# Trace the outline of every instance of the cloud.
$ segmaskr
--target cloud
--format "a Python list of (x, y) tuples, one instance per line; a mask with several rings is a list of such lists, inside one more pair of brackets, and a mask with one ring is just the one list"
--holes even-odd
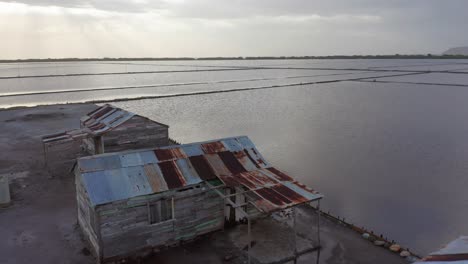
[(170, 11), (173, 15), (182, 17), (211, 18), (233, 18), (257, 16), (301, 15), (314, 14), (326, 15), (368, 13), (373, 14), (377, 12), (394, 9), (399, 9), (410, 8), (425, 3), (430, 3), (429, 7), (441, 1), (427, 0), (415, 0), (411, 1), (395, 0), (391, 1), (377, 0), (329, 0), (325, 1), (321, 0), (257, 0), (253, 1), (249, 0), (232, 0), (228, 1), (216, 0), (4, 0), (0, 2), (27, 4), (29, 6), (53, 6), (67, 8), (92, 8), (100, 10), (120, 12), (138, 12), (145, 13), (156, 9)]
[(163, 1), (153, 0), (5, 0), (0, 2), (22, 4), (32, 7), (51, 7), (68, 8), (79, 9), (92, 10), (92, 9), (104, 11), (109, 11), (125, 13), (135, 13), (133, 12), (143, 13), (152, 10), (161, 8)]
[(444, 1), (430, 0), (395, 0), (391, 1), (377, 0), (254, 0), (63, 0), (0, 0), (0, 27), (2, 56), (18, 57), (61, 57), (180, 56), (246, 56), (281, 55), (379, 54), (408, 53), (438, 53), (452, 46), (468, 45), (468, 36), (462, 30), (468, 23), (468, 16), (464, 13), (468, 8), (468, 2), (461, 0)]

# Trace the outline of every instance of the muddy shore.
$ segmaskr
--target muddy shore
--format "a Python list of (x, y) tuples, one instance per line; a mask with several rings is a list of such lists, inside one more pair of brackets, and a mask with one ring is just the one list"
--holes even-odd
[[(0, 153), (0, 174), (9, 177), (12, 202), (9, 207), (0, 209), (0, 263), (10, 264), (17, 263), (85, 263), (95, 263), (77, 227), (74, 184), (71, 176), (51, 177), (44, 168), (42, 145), (40, 139), (42, 135), (79, 127), (79, 118), (96, 107), (92, 104), (69, 104), (0, 110), (0, 145), (3, 149)], [(338, 222), (325, 217), (321, 217), (321, 250), (310, 250), (317, 245), (316, 232), (317, 214), (313, 209), (302, 205), (299, 209), (297, 242), (299, 252), (309, 252), (301, 256), (298, 263), (317, 263), (317, 257), (320, 263), (408, 263), (408, 261), (382, 247), (377, 247), (365, 240), (356, 232)], [(144, 261), (144, 263), (246, 263), (246, 253), (245, 248), (247, 234), (245, 225), (244, 224), (205, 236), (196, 241), (163, 251)], [(252, 253), (255, 263), (282, 263), (292, 256), (293, 248), (293, 233), (287, 218), (264, 218), (253, 223), (253, 239), (255, 243), (252, 249)]]

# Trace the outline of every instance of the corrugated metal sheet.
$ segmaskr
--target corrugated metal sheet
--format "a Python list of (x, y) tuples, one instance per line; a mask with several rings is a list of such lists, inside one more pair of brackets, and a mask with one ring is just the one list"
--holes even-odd
[(186, 184), (186, 182), (174, 161), (165, 161), (158, 163), (158, 164), (162, 172), (162, 174), (169, 188), (170, 189), (174, 189), (184, 187)]
[(199, 155), (195, 156), (189, 157), (190, 162), (197, 173), (201, 179), (205, 180), (209, 180), (214, 179), (217, 177), (212, 167), (208, 162), (205, 156), (201, 155)]
[(462, 236), (457, 239), (453, 241), (448, 244), (443, 248), (437, 251), (432, 253), (428, 256), (424, 258), (421, 262), (416, 262), (415, 264), (419, 263), (421, 264), (425, 263), (438, 264), (438, 263), (443, 264), (447, 263), (466, 264), (468, 263), (468, 236)]
[(155, 154), (159, 161), (163, 161), (174, 160), (187, 157), (184, 153), (181, 148), (175, 147), (177, 148), (167, 149), (158, 149), (154, 150)]
[[(140, 167), (135, 167), (131, 168), (125, 168), (90, 172), (83, 174), (83, 182), (86, 187), (89, 197), (93, 204), (102, 204), (111, 201), (115, 201), (137, 196), (148, 194), (153, 192), (147, 178), (142, 176), (142, 171)], [(125, 178), (121, 176), (125, 174)]]
[(166, 191), (169, 189), (167, 185), (162, 176), (162, 173), (158, 165), (154, 164), (145, 164), (144, 167), (145, 172), (146, 176), (148, 179), (148, 181), (152, 187), (153, 193), (157, 193)]
[[(42, 139), (43, 143), (53, 144), (54, 142), (61, 143), (72, 140), (81, 139), (90, 136), (98, 136), (111, 130), (118, 127), (136, 128), (136, 125), (126, 121), (137, 115), (135, 114), (108, 104), (102, 106), (97, 108), (80, 119), (82, 126), (80, 129), (75, 129), (63, 132), (43, 136)], [(151, 121), (159, 126), (168, 126), (155, 121)]]
[(85, 116), (81, 118), (82, 123), (86, 128), (90, 129), (92, 133), (96, 134), (100, 134), (108, 131), (120, 125), (135, 116), (135, 114), (108, 104), (106, 104), (89, 113)]
[(44, 143), (48, 143), (59, 142), (67, 140), (81, 139), (87, 136), (87, 131), (80, 129), (75, 129), (71, 130), (59, 133), (47, 135), (42, 137), (43, 144)]
[(85, 187), (90, 195), (91, 201), (95, 205), (152, 193), (156, 193), (200, 183), (206, 180), (218, 178), (228, 187), (243, 187), (251, 190), (249, 196), (256, 207), (263, 212), (269, 212), (285, 208), (309, 201), (320, 199), (322, 195), (298, 182), (291, 177), (268, 164), (248, 137), (242, 136), (205, 142), (171, 146), (159, 148), (153, 150), (133, 151), (106, 154), (83, 158), (79, 159), (78, 164)]

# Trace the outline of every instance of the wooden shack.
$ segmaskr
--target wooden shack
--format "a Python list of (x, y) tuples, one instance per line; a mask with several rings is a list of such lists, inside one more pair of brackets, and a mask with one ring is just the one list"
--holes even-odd
[(70, 172), (78, 157), (134, 149), (165, 146), (170, 145), (170, 140), (168, 134), (168, 126), (133, 113), (113, 106), (106, 104), (81, 117), (80, 122), (80, 129), (75, 129), (50, 135), (43, 136), (42, 139), (46, 166), (52, 175), (65, 175)]
[(78, 222), (98, 260), (102, 262), (128, 257), (160, 247), (170, 246), (223, 228), (224, 224), (231, 216), (248, 220), (250, 229), (250, 219), (301, 204), (321, 199), (322, 195), (306, 187), (268, 164), (250, 140), (246, 136), (204, 142), (133, 151), (105, 154), (79, 158), (75, 170), (78, 212)]
[(86, 129), (90, 131), (90, 135), (86, 141), (86, 149), (89, 154), (100, 154), (110, 152), (114, 152), (132, 149), (165, 146), (169, 145), (168, 126), (147, 118), (119, 108), (106, 104), (91, 112), (81, 118), (80, 123), (81, 129)]
[(86, 150), (83, 143), (89, 135), (89, 133), (80, 129), (75, 129), (67, 131), (45, 136), (42, 139), (44, 154), (45, 167), (47, 168), (50, 174), (56, 176), (69, 174), (76, 161), (77, 158), (89, 155)]

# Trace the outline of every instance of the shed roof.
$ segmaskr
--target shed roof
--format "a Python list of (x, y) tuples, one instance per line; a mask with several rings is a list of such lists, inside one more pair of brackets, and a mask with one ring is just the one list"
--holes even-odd
[(78, 159), (78, 168), (84, 185), (93, 205), (98, 205), (142, 195), (158, 193), (200, 183), (207, 180), (219, 179), (228, 187), (242, 186), (250, 190), (249, 195), (253, 203), (259, 210), (267, 213), (309, 201), (320, 199), (322, 195), (315, 191), (296, 181), (291, 177), (271, 166), (263, 157), (248, 137), (242, 136), (203, 142), (170, 146), (152, 149), (97, 155)]
[[(119, 126), (132, 118), (132, 117), (137, 116), (136, 114), (108, 104), (104, 104), (81, 118), (80, 120), (84, 127), (88, 128), (92, 133), (97, 134), (101, 134), (111, 130)], [(163, 126), (168, 126), (151, 120), (153, 122)]]
[(81, 129), (72, 129), (74, 130), (70, 130), (63, 132), (57, 133), (44, 136), (42, 138), (43, 143), (47, 143), (62, 142), (75, 139), (80, 138), (80, 139), (87, 136), (88, 135), (87, 131), (85, 131)]
[(453, 241), (448, 244), (443, 248), (437, 251), (432, 253), (428, 256), (424, 258), (422, 262), (415, 262), (422, 264), (424, 263), (439, 264), (455, 263), (460, 264), (468, 264), (468, 236), (462, 236), (457, 239)]

